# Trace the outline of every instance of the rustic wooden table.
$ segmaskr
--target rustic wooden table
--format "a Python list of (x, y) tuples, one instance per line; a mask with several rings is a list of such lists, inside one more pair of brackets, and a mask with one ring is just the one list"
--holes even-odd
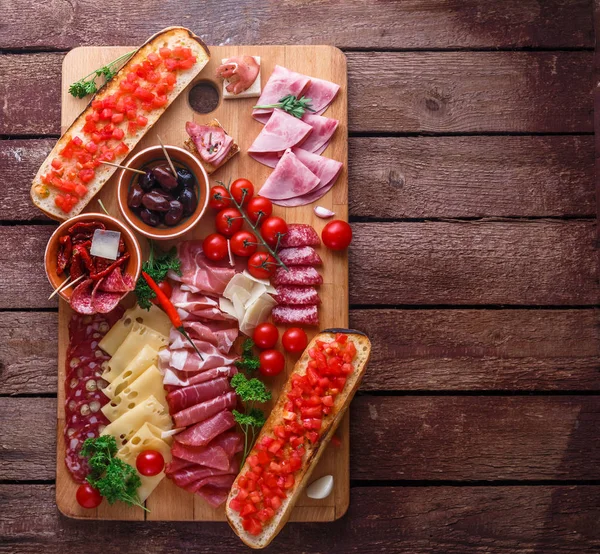
[(342, 48), (348, 57), (350, 126), (350, 207), (355, 237), (351, 253), (351, 324), (368, 332), (374, 344), (372, 364), (352, 408), (351, 506), (347, 516), (332, 524), (291, 524), (279, 535), (270, 552), (586, 553), (600, 550), (600, 405), (599, 278), (596, 224), (594, 117), (594, 9), (593, 0), (430, 0), (303, 2), (293, 0), (156, 2), (0, 0), (0, 400), (0, 552), (241, 552), (246, 550), (224, 524), (78, 522), (59, 516), (54, 502), (57, 304), (47, 300), (49, 289), (42, 268), (43, 249), (54, 226), (30, 205), (29, 182), (59, 133), (61, 63), (66, 51), (78, 45), (136, 44), (170, 23), (190, 26), (209, 44), (332, 43)]

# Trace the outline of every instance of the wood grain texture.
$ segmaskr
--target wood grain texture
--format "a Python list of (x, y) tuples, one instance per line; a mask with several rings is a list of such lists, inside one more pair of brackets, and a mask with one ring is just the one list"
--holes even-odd
[[(443, 480), (470, 481), (566, 479), (583, 480), (600, 478), (600, 439), (596, 431), (600, 421), (600, 408), (596, 398), (588, 396), (518, 397), (497, 397), (433, 396), (427, 397), (358, 395), (353, 402), (350, 411), (350, 477), (354, 480)], [(14, 398), (0, 397), (0, 416), (12, 423), (10, 427), (4, 426), (0, 436), (3, 447), (0, 479), (29, 480), (55, 479), (55, 427), (52, 416), (56, 413), (56, 398)]]
[(600, 422), (600, 409), (596, 398), (586, 396), (548, 397), (376, 397), (361, 396), (354, 400), (351, 415), (351, 474), (353, 479), (461, 480), (536, 479), (599, 479), (600, 439), (596, 431)]
[(164, 26), (186, 24), (209, 44), (320, 44), (325, 41), (342, 47), (403, 48), (413, 49), (442, 48), (485, 48), (535, 46), (550, 47), (590, 47), (593, 43), (591, 4), (589, 0), (545, 0), (542, 5), (534, 0), (504, 0), (500, 6), (479, 0), (448, 0), (425, 2), (419, 0), (379, 1), (373, 6), (357, 0), (325, 3), (305, 3), (249, 0), (241, 4), (233, 0), (207, 1), (193, 0), (184, 4), (172, 3), (166, 11), (163, 3), (151, 0), (129, 11), (117, 0), (108, 0), (100, 6), (91, 0), (79, 0), (72, 2), (53, 0), (41, 4), (32, 0), (15, 3), (8, 0), (1, 1), (5, 25), (0, 28), (0, 48), (68, 49), (78, 45), (138, 44)]
[[(542, 132), (592, 132), (593, 52), (347, 52), (348, 71), (349, 131), (354, 132), (433, 133)], [(0, 123), (0, 134), (11, 135), (60, 133), (60, 68), (64, 55), (60, 53), (39, 53), (0, 57), (0, 92), (7, 98)], [(44, 87), (38, 86), (40, 75), (44, 75)]]
[(592, 136), (482, 136), (478, 137), (404, 137), (400, 138), (356, 137), (350, 139), (349, 194), (351, 216), (376, 218), (450, 218), (454, 217), (595, 215), (594, 156), (594, 141)]
[(600, 312), (595, 310), (352, 310), (350, 314), (351, 327), (365, 331), (372, 341), (373, 347), (370, 366), (360, 387), (364, 391), (400, 390), (599, 390), (598, 369), (600, 365)]
[[(595, 214), (594, 160), (594, 137), (581, 136), (465, 137), (351, 137), (349, 141), (349, 207), (351, 216), (375, 218), (438, 218), (516, 216), (589, 216)], [(39, 166), (54, 144), (54, 139), (0, 140), (0, 180), (13, 182), (14, 186), (6, 187), (0, 200), (0, 218), (9, 221), (40, 220), (46, 218), (29, 200), (29, 185)]]
[[(350, 509), (346, 517), (332, 524), (288, 524), (265, 552), (272, 554), (296, 552), (376, 554), (383, 552), (394, 554), (496, 554), (517, 553), (590, 554), (600, 549), (600, 534), (597, 523), (600, 513), (600, 486), (513, 486), (509, 487), (369, 487), (352, 489)], [(50, 485), (0, 485), (0, 501), (5, 509), (0, 511), (0, 551), (13, 554), (25, 554), (77, 552), (84, 548), (87, 553), (118, 554), (135, 550), (150, 552), (188, 553), (191, 545), (198, 554), (214, 554), (216, 548), (229, 554), (248, 553), (247, 549), (224, 523), (124, 522), (87, 522), (59, 517), (54, 506), (54, 487)], [(24, 519), (23, 514), (37, 514)]]
[(350, 252), (350, 302), (355, 305), (376, 304), (435, 304), (595, 305), (599, 303), (597, 252), (594, 248), (595, 222), (538, 221), (510, 222), (421, 223), (353, 223), (354, 237)]
[(349, 127), (351, 131), (456, 133), (461, 132), (567, 132), (592, 131), (593, 52), (502, 52), (420, 52), (394, 53), (360, 52), (348, 55), (350, 116)]
[[(359, 310), (350, 311), (350, 327), (365, 331), (372, 338), (373, 350), (368, 371), (361, 385), (362, 391), (421, 390), (568, 390), (599, 390), (598, 369), (600, 362), (599, 312), (592, 310)], [(0, 394), (56, 394), (57, 314), (34, 312), (0, 312)]]

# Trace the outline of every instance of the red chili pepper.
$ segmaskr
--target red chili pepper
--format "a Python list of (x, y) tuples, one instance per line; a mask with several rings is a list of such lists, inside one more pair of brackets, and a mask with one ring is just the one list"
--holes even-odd
[(88, 222), (90, 223), (82, 222), (78, 222), (72, 226), (68, 229), (68, 233), (72, 235), (76, 233), (83, 233), (87, 235), (91, 236), (96, 229), (106, 230), (106, 228), (104, 224), (100, 222)]
[(202, 355), (184, 328), (181, 318), (175, 307), (167, 296), (150, 275), (143, 271), (142, 270), (142, 275), (149, 286), (156, 295), (158, 303), (163, 309), (169, 318), (173, 325), (191, 344), (201, 360), (205, 360)]
[(116, 268), (123, 265), (130, 257), (130, 253), (126, 253), (111, 264), (106, 268), (100, 271), (96, 272), (95, 267), (90, 273), (90, 278), (95, 281), (107, 276)]

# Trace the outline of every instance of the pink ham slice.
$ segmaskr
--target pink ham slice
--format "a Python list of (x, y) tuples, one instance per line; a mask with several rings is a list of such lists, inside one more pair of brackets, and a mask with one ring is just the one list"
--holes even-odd
[(199, 372), (233, 364), (237, 357), (235, 356), (228, 356), (220, 352), (214, 345), (205, 342), (195, 341), (196, 345), (203, 356), (203, 361), (188, 343), (189, 348), (163, 349), (159, 352), (159, 368), (163, 371), (169, 368), (185, 372)]
[(320, 179), (308, 169), (296, 156), (289, 148), (284, 154), (278, 163), (275, 169), (267, 179), (260, 190), (260, 195), (270, 199), (278, 205), (280, 200), (294, 198), (307, 194), (320, 185)]
[[(281, 66), (276, 65), (264, 88), (260, 97), (255, 105), (267, 105), (277, 103), (280, 99), (289, 94), (299, 97), (303, 96), (305, 91), (310, 83), (310, 78), (304, 75), (289, 70)], [(254, 118), (264, 124), (268, 121), (273, 109), (256, 109), (251, 113)]]
[[(186, 330), (191, 338), (212, 343), (222, 352), (228, 353), (232, 346), (238, 335), (238, 328), (227, 321), (210, 321), (204, 322), (187, 320), (183, 323)], [(173, 331), (178, 332), (174, 328), (171, 332), (171, 337), (173, 337)]]
[(179, 458), (173, 456), (171, 461), (165, 465), (165, 474), (169, 477), (186, 469), (186, 468), (190, 468), (195, 465), (193, 462)]
[(193, 483), (184, 488), (190, 492), (200, 494), (200, 489), (207, 486), (222, 490), (230, 489), (234, 481), (236, 476), (232, 474), (223, 474), (221, 475), (208, 476)]
[(163, 381), (167, 391), (171, 391), (181, 387), (199, 384), (221, 377), (225, 377), (230, 378), (237, 373), (237, 369), (234, 365), (230, 366), (215, 368), (201, 372), (181, 372), (168, 367), (165, 371)]
[(167, 394), (166, 398), (171, 412), (178, 412), (193, 405), (206, 401), (226, 393), (230, 390), (228, 378), (222, 377), (211, 381), (180, 388)]
[(225, 410), (220, 412), (208, 419), (198, 423), (190, 427), (184, 431), (176, 435), (175, 440), (183, 444), (193, 446), (204, 446), (211, 442), (214, 438), (235, 426), (235, 419), (230, 410)]
[(316, 287), (310, 286), (287, 286), (284, 285), (276, 287), (276, 292), (273, 296), (279, 305), (316, 305), (321, 303)]
[(223, 488), (219, 488), (212, 486), (203, 486), (200, 490), (196, 491), (196, 495), (197, 494), (206, 500), (206, 502), (212, 506), (212, 507), (217, 508), (227, 501), (231, 485), (227, 486), (229, 487)]
[(282, 152), (289, 148), (300, 145), (312, 131), (312, 126), (282, 110), (277, 109), (273, 113), (264, 127), (249, 148), (248, 152), (251, 156), (255, 153), (263, 153)]
[(311, 106), (315, 113), (319, 114), (323, 113), (335, 98), (340, 89), (340, 86), (334, 83), (324, 80), (315, 78), (311, 78), (311, 81), (304, 93), (306, 97), (311, 99)]
[(226, 409), (231, 409), (235, 407), (237, 402), (236, 393), (232, 391), (202, 403), (190, 407), (173, 414), (172, 417), (176, 427), (186, 427), (205, 420), (219, 412)]
[(172, 291), (170, 299), (174, 306), (182, 309), (188, 312), (192, 312), (196, 310), (204, 310), (210, 308), (218, 308), (218, 303), (214, 298), (197, 293), (192, 292), (187, 290), (183, 290), (182, 285), (176, 283)]
[(280, 259), (286, 266), (309, 265), (322, 265), (322, 260), (318, 253), (311, 246), (305, 246), (299, 247), (284, 248), (279, 250), (278, 255)]
[(317, 285), (322, 284), (323, 280), (322, 276), (317, 271), (314, 267), (308, 266), (294, 266), (287, 269), (280, 267), (276, 269), (271, 281), (273, 285)]
[(181, 487), (184, 487), (200, 480), (210, 477), (227, 474), (237, 474), (239, 470), (239, 464), (236, 460), (232, 460), (228, 468), (223, 470), (192, 464), (191, 462), (183, 461), (188, 465), (177, 471), (173, 472), (169, 475), (176, 484)]
[(316, 231), (311, 225), (305, 224), (288, 224), (288, 232), (281, 240), (280, 245), (282, 248), (308, 246), (320, 246), (320, 238)]
[(174, 442), (171, 449), (172, 455), (178, 458), (216, 469), (225, 470), (230, 466), (230, 458), (225, 450), (220, 445), (210, 445), (202, 447), (193, 447)]
[(213, 165), (218, 166), (227, 155), (233, 143), (233, 139), (225, 133), (223, 129), (213, 126), (200, 125), (194, 122), (188, 121), (186, 124), (186, 131), (194, 143), (198, 152), (203, 160)]
[(302, 120), (312, 126), (313, 130), (304, 142), (302, 143), (301, 148), (309, 152), (319, 154), (324, 151), (338, 126), (339, 122), (337, 120), (318, 115), (308, 112), (306, 112), (302, 118)]
[(273, 322), (276, 324), (287, 324), (310, 325), (316, 326), (319, 324), (318, 317), (318, 310), (316, 305), (312, 305), (310, 306), (278, 306), (274, 307), (271, 314)]

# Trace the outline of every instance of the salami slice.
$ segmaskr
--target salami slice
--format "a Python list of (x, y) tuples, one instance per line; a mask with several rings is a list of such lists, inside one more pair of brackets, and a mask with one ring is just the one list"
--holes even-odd
[(278, 306), (274, 307), (271, 314), (274, 323), (279, 324), (298, 324), (316, 326), (319, 324), (318, 319), (318, 310), (316, 305), (310, 306)]
[(280, 244), (281, 248), (311, 246), (316, 246), (320, 245), (320, 240), (318, 235), (314, 228), (307, 224), (288, 224), (288, 233), (282, 237)]
[(122, 274), (120, 267), (116, 267), (110, 274), (103, 279), (99, 289), (106, 292), (123, 293), (133, 290), (135, 287), (135, 283), (132, 277), (128, 274)]
[(316, 288), (312, 286), (287, 286), (283, 285), (277, 287), (274, 297), (279, 305), (293, 305), (297, 306), (302, 305), (318, 305), (321, 301)]
[(90, 315), (95, 313), (92, 300), (92, 293), (94, 286), (94, 281), (91, 279), (87, 279), (78, 284), (73, 291), (70, 300), (70, 304), (73, 309), (80, 314), (88, 314)]
[(95, 285), (92, 291), (91, 298), (93, 312), (103, 314), (111, 312), (118, 304), (123, 294), (115, 292), (107, 292), (101, 289), (105, 279), (100, 279)]
[(280, 260), (287, 266), (310, 265), (322, 265), (322, 259), (312, 246), (304, 246), (302, 247), (293, 247), (281, 249), (278, 253)]
[(278, 268), (272, 278), (272, 284), (277, 285), (317, 285), (322, 284), (323, 280), (322, 276), (318, 273), (314, 267), (308, 266), (293, 266), (287, 269), (280, 267)]

